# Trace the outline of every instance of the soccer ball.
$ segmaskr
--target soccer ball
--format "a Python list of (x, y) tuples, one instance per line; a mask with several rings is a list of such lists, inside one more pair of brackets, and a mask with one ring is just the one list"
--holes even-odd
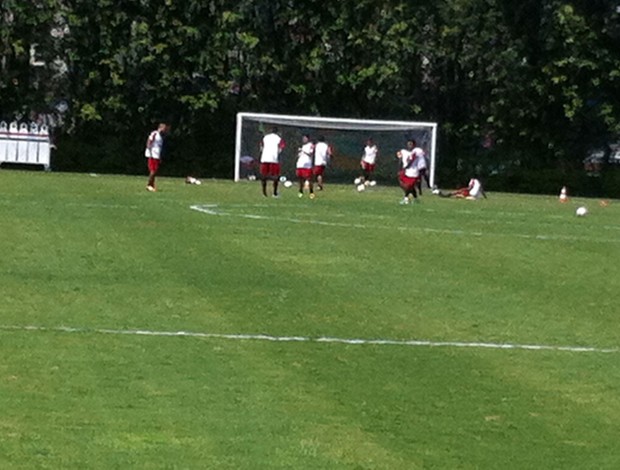
[(288, 188), (292, 187), (293, 183), (292, 182), (287, 180), (287, 181), (284, 182), (284, 186), (287, 188)]
[(287, 180), (286, 176), (280, 176), (279, 180), (283, 183), (287, 181)]
[(587, 215), (588, 211), (586, 207), (582, 206), (576, 209), (576, 215), (580, 217), (583, 217)]
[(357, 190), (358, 192), (362, 192), (365, 191), (366, 187), (363, 183), (361, 183), (357, 185)]
[(369, 182), (369, 185), (372, 187), (376, 186), (377, 182), (374, 180), (373, 180)]
[(362, 179), (358, 177), (358, 178), (355, 179), (354, 182), (355, 185), (358, 186), (362, 183)]

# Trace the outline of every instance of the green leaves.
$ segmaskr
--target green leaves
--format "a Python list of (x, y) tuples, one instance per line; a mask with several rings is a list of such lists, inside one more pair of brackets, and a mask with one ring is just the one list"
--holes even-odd
[[(185, 2), (86, 0), (21, 2), (5, 0), (0, 18), (0, 96), (4, 114), (36, 109), (45, 111), (59, 97), (71, 101), (72, 130), (95, 121), (107, 125), (114, 134), (126, 133), (129, 126), (148, 127), (156, 115), (178, 120), (177, 133), (189, 134), (204, 127), (204, 121), (223, 122), (218, 113), (252, 109), (277, 112), (330, 114), (340, 116), (415, 118), (440, 122), (444, 130), (442, 147), (452, 153), (475, 147), (492, 133), (498, 151), (542, 155), (549, 147), (568, 154), (577, 140), (592, 141), (617, 133), (620, 126), (620, 59), (618, 47), (620, 14), (611, 2), (548, 0), (444, 0), (437, 2), (408, 1), (344, 0), (324, 3), (313, 0), (189, 0)], [(51, 63), (60, 60), (68, 72), (59, 76)], [(34, 67), (32, 62), (43, 61), (46, 65)], [(34, 43), (36, 58), (29, 56)]]

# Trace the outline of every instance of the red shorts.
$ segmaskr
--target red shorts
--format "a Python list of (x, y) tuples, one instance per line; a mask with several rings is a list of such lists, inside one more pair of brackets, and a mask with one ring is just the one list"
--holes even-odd
[(410, 177), (406, 176), (404, 172), (400, 172), (399, 175), (399, 181), (402, 187), (410, 188), (416, 185), (418, 178), (416, 177)]
[(374, 172), (376, 164), (371, 164), (364, 161), (361, 161), (361, 166), (363, 170), (368, 172), (370, 173)]
[(296, 174), (299, 179), (309, 180), (312, 176), (312, 169), (310, 168), (297, 168), (296, 170)]
[(276, 178), (280, 176), (280, 163), (260, 163), (260, 175), (266, 178), (269, 177)]
[(321, 165), (317, 166), (314, 166), (312, 171), (315, 176), (323, 176), (324, 174), (325, 166)]
[(160, 164), (160, 159), (150, 158), (148, 158), (148, 166), (149, 172), (155, 173), (158, 171)]

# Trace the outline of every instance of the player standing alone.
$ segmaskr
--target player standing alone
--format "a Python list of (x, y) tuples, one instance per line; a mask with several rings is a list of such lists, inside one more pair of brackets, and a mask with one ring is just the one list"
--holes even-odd
[(361, 178), (361, 183), (365, 183), (369, 182), (373, 178), (374, 172), (376, 165), (376, 160), (378, 156), (379, 152), (377, 145), (374, 142), (372, 138), (368, 138), (363, 153), (360, 163), (362, 169), (363, 175)]
[(299, 182), (299, 198), (303, 197), (304, 186), (308, 185), (311, 200), (314, 198), (313, 185), (312, 181), (313, 165), (314, 145), (307, 134), (302, 137), (302, 145), (298, 151), (298, 158), (296, 164), (296, 172)]
[(325, 142), (325, 138), (322, 136), (318, 136), (314, 151), (314, 162), (313, 173), (316, 179), (317, 186), (319, 190), (323, 190), (323, 177), (325, 169), (331, 158), (332, 154), (332, 148)]
[(280, 169), (279, 156), (285, 146), (285, 142), (278, 134), (278, 129), (274, 127), (271, 132), (265, 135), (262, 140), (260, 146), (261, 150), (260, 167), (261, 183), (263, 196), (267, 197), (267, 180), (273, 180), (273, 197), (278, 197), (278, 186), (280, 174)]
[(149, 175), (146, 189), (151, 192), (156, 192), (155, 179), (160, 166), (164, 137), (168, 132), (170, 127), (166, 122), (160, 122), (156, 130), (152, 131), (149, 135), (146, 143), (145, 156), (148, 160), (147, 160)]
[(417, 200), (416, 189), (415, 190), (416, 184), (419, 178), (419, 170), (417, 164), (417, 159), (422, 151), (416, 145), (415, 140), (411, 139), (407, 141), (406, 148), (397, 152), (397, 157), (400, 161), (401, 169), (399, 172), (399, 184), (404, 193), (404, 197), (400, 204), (409, 204), (412, 200)]

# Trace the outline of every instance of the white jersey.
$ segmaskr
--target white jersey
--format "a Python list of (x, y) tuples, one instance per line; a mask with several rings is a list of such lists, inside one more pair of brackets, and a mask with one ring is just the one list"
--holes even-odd
[(163, 138), (161, 134), (157, 129), (149, 134), (145, 151), (145, 157), (150, 158), (157, 159), (161, 159), (161, 153), (163, 145)]
[(423, 170), (427, 169), (426, 153), (425, 155), (425, 153), (421, 148), (417, 147), (414, 150), (414, 151), (416, 155), (416, 165), (418, 169), (419, 170)]
[(375, 164), (378, 153), (378, 149), (376, 145), (369, 146), (367, 145), (364, 149), (364, 153), (362, 157), (362, 161), (372, 165)]
[(417, 159), (416, 149), (409, 150), (407, 149), (402, 149), (399, 153), (399, 157), (401, 160), (401, 164), (404, 171), (405, 176), (412, 178), (417, 178), (419, 175), (419, 171), (416, 163)]
[(483, 191), (481, 182), (478, 179), (472, 178), (469, 182), (468, 186), (469, 190), (469, 196), (476, 198), (482, 196)]
[(299, 150), (298, 157), (296, 165), (296, 168), (313, 168), (313, 159), (314, 145), (310, 142), (306, 142)]
[(282, 138), (278, 135), (274, 133), (271, 133), (264, 136), (262, 140), (261, 163), (278, 163), (279, 159), (279, 155), (281, 150), (283, 146), (283, 142)]
[(330, 148), (328, 144), (324, 142), (318, 142), (315, 147), (314, 152), (315, 159), (314, 164), (317, 166), (326, 166), (328, 163), (331, 156)]

